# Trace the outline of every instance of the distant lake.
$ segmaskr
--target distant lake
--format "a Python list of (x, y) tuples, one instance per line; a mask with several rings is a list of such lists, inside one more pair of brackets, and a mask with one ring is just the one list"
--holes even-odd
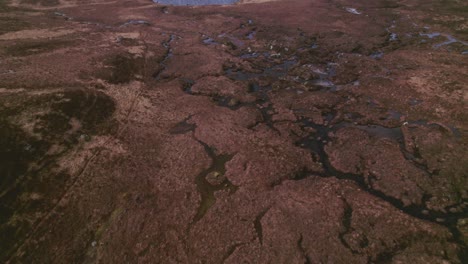
[(192, 6), (211, 5), (224, 5), (233, 4), (239, 1), (240, 0), (153, 0), (154, 3), (166, 5), (187, 6)]

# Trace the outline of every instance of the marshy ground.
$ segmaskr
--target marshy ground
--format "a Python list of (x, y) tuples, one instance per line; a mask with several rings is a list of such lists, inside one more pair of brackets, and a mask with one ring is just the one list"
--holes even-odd
[(465, 1), (433, 0), (335, 0), (247, 1), (227, 6), (168, 6), (145, 0), (13, 0), (0, 3), (0, 262), (5, 263), (466, 263), (468, 259), (467, 116), (468, 50), (468, 5)]

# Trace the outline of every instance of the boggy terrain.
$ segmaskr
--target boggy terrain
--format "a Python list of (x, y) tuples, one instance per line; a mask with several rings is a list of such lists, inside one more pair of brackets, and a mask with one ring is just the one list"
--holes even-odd
[(247, 1), (228, 6), (166, 6), (143, 0), (13, 0), (0, 3), (0, 262), (5, 263), (467, 263), (468, 223), (467, 152), (468, 8), (467, 1), (431, 0), (335, 0)]

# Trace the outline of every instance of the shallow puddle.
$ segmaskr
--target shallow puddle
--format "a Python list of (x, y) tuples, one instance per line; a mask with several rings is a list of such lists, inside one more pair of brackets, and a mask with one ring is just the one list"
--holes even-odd
[(150, 25), (150, 23), (144, 20), (130, 20), (121, 25), (123, 26), (121, 27), (123, 27), (131, 25), (148, 25), (146, 26)]
[(372, 58), (377, 60), (381, 59), (384, 55), (384, 53), (379, 51), (373, 53), (369, 56)]
[[(196, 177), (195, 182), (197, 186), (197, 189), (201, 197), (201, 201), (197, 213), (193, 219), (193, 223), (198, 222), (216, 202), (215, 192), (222, 190), (227, 190), (231, 193), (233, 193), (237, 190), (237, 186), (234, 186), (228, 179), (224, 177), (226, 171), (225, 164), (231, 160), (234, 155), (216, 155), (214, 150), (209, 146), (203, 142), (199, 141), (199, 142), (205, 149), (205, 150), (212, 160), (210, 167), (204, 170)], [(212, 185), (213, 181), (210, 181), (214, 178), (220, 181), (216, 185)]]
[(239, 0), (153, 0), (154, 3), (166, 5), (185, 6), (194, 6), (213, 5), (227, 5), (236, 3)]
[(411, 106), (415, 106), (420, 104), (423, 103), (423, 100), (415, 98), (411, 98), (409, 101), (409, 105)]
[(430, 39), (434, 39), (440, 37), (445, 37), (446, 39), (446, 41), (436, 44), (432, 45), (435, 49), (439, 48), (443, 46), (449, 45), (455, 43), (460, 43), (461, 45), (468, 46), (468, 42), (463, 41), (456, 38), (451, 35), (443, 33), (435, 32), (431, 32), (433, 33), (420, 33), (418, 34), (422, 37), (426, 37)]
[(354, 8), (345, 8), (346, 11), (353, 14), (358, 15), (362, 14), (361, 12)]
[(246, 39), (253, 40), (255, 38), (256, 32), (257, 31), (253, 31), (249, 33), (248, 33), (246, 37), (248, 38)]
[(207, 37), (202, 40), (205, 45), (219, 45), (219, 43), (212, 38), (208, 37)]
[(356, 125), (355, 127), (365, 131), (369, 133), (372, 137), (373, 136), (392, 139), (398, 141), (402, 139), (403, 137), (401, 130), (397, 127), (398, 128), (389, 128), (377, 125)]
[(231, 69), (226, 70), (226, 75), (231, 78), (235, 80), (242, 81), (246, 81), (258, 78), (264, 77), (277, 79), (286, 76), (288, 72), (293, 66), (297, 64), (297, 59), (290, 59), (292, 60), (287, 60), (280, 64), (273, 66), (269, 68), (265, 68), (262, 73), (257, 73), (238, 71), (234, 71)]

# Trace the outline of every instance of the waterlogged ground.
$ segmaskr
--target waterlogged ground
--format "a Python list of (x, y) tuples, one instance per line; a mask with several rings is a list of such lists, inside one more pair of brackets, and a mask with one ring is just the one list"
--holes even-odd
[(76, 0), (14, 0), (0, 2), (0, 263), (467, 263), (468, 234), (467, 141), (468, 22), (466, 1), (405, 0), (340, 1), (308, 0), (263, 2), (247, 1), (229, 6), (192, 7), (159, 5), (149, 0), (124, 1)]

